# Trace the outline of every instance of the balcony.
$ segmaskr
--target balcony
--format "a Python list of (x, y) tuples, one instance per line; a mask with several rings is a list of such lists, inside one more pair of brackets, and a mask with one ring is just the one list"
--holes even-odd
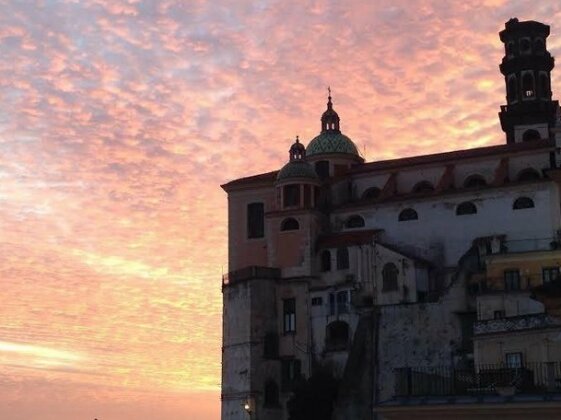
[(250, 266), (234, 271), (230, 272), (222, 276), (222, 286), (224, 287), (240, 282), (255, 279), (276, 279), (280, 278), (280, 269), (276, 268), (256, 266)]
[(534, 329), (541, 329), (553, 326), (557, 326), (561, 325), (561, 322), (547, 314), (543, 313), (539, 313), (506, 318), (483, 320), (478, 321), (474, 323), (474, 336), (486, 334), (501, 333)]
[(561, 362), (541, 362), (539, 363), (528, 363), (520, 367), (509, 367), (505, 365), (481, 365), (471, 369), (458, 369), (450, 367), (406, 367), (395, 369), (395, 398), (412, 397), (493, 395), (507, 396), (517, 394), (530, 394), (561, 393)]

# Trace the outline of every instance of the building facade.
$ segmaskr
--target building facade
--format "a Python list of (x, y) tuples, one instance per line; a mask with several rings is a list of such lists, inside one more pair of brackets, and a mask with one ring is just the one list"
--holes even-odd
[(344, 134), (330, 95), (318, 135), (305, 146), (297, 138), (290, 148), (288, 162), (279, 170), (235, 180), (222, 186), (228, 195), (229, 273), (223, 277), (223, 304), (222, 420), (288, 419), (287, 403), (298, 380), (311, 377), (318, 368), (328, 369), (340, 382), (333, 418), (407, 418), (421, 406), (429, 418), (447, 418), (452, 414), (466, 418), (503, 405), (505, 417), (518, 397), (532, 394), (525, 401), (531, 411), (561, 409), (561, 366), (561, 290), (556, 289), (561, 261), (560, 165), (561, 128), (559, 103), (552, 99), (550, 75), (555, 63), (547, 49), (548, 26), (538, 22), (510, 19), (499, 36), (506, 49), (500, 69), (505, 78), (506, 100), (498, 115), (507, 141), (502, 145), (384, 161), (364, 162), (352, 140)]

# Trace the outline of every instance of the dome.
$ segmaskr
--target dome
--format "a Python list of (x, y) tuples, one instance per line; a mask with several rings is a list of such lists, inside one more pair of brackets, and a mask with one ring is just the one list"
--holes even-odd
[(359, 154), (356, 146), (349, 137), (337, 131), (324, 131), (313, 139), (311, 140), (306, 149), (306, 155), (310, 156), (329, 153), (339, 153), (350, 154), (358, 156)]
[(320, 180), (314, 168), (310, 164), (305, 161), (301, 160), (294, 160), (287, 163), (278, 173), (277, 177), (277, 181), (280, 181), (293, 178), (308, 178), (312, 180)]

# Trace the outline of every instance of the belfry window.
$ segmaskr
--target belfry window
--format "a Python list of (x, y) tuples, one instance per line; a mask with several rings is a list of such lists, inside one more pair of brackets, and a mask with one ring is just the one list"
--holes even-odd
[(531, 43), (529, 39), (527, 38), (522, 38), (519, 42), (520, 49), (520, 53), (523, 54), (529, 54), (531, 51)]
[(264, 207), (263, 203), (250, 203), (247, 207), (247, 238), (264, 238)]
[(523, 140), (524, 142), (529, 141), (539, 140), (541, 137), (540, 133), (536, 130), (531, 129), (527, 130), (526, 130), (523, 135)]
[(545, 45), (544, 40), (540, 38), (536, 38), (534, 42), (534, 50), (536, 54), (543, 54), (545, 51)]
[(518, 97), (518, 93), (517, 82), (516, 76), (513, 76), (508, 79), (508, 98), (509, 102), (511, 102), (516, 101)]
[(547, 75), (542, 73), (539, 77), (540, 83), (540, 94), (541, 98), (548, 98), (550, 93), (549, 80)]
[(534, 78), (532, 74), (533, 73), (528, 72), (523, 75), (522, 80), (522, 89), (524, 96), (524, 97), (529, 98), (533, 97), (535, 94)]

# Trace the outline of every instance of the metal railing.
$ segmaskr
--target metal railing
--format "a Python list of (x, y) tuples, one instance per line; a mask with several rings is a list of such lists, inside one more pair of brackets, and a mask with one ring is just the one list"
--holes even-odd
[(516, 393), (536, 393), (561, 392), (561, 362), (537, 362), (535, 363), (527, 363), (519, 367), (508, 366), (503, 364), (479, 365), (470, 369), (459, 369), (451, 367), (405, 367), (395, 369), (395, 397), (422, 396), (468, 395), (492, 394), (509, 395)]
[(280, 269), (276, 268), (256, 266), (250, 266), (231, 272), (222, 276), (222, 285), (225, 286), (241, 281), (255, 279), (275, 279), (280, 278)]

